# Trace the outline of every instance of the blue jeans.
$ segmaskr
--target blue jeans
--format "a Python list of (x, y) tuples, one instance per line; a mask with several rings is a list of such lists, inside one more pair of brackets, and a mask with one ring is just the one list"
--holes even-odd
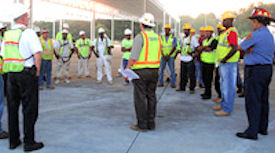
[(163, 76), (166, 65), (167, 62), (168, 64), (168, 66), (170, 70), (171, 74), (171, 85), (175, 85), (176, 80), (175, 69), (175, 59), (174, 57), (170, 57), (168, 61), (165, 61), (162, 57), (161, 59), (160, 70), (159, 79), (158, 77), (158, 82), (161, 84), (163, 84)]
[(201, 64), (198, 60), (195, 64), (196, 66), (196, 70), (195, 72), (196, 80), (198, 80), (200, 85), (201, 84), (203, 83), (202, 78), (202, 73)]
[(2, 127), (1, 122), (4, 106), (4, 91), (3, 93), (4, 87), (4, 83), (1, 73), (0, 76), (0, 134), (2, 131)]
[(46, 75), (46, 79), (47, 85), (48, 87), (51, 83), (51, 79), (52, 65), (52, 60), (44, 60), (42, 59), (40, 72), (39, 81), (39, 86), (43, 86), (43, 80), (44, 82), (43, 78), (45, 74)]
[[(128, 62), (128, 60), (127, 59), (123, 59), (122, 61), (123, 67), (123, 69), (126, 69)], [(126, 79), (125, 78), (125, 82), (129, 83), (130, 82)]]
[(236, 88), (237, 72), (237, 64), (239, 63), (235, 62), (237, 63), (224, 63), (226, 64), (221, 63), (219, 68), (220, 76), (220, 83), (222, 96), (221, 107), (222, 107), (224, 112), (228, 113), (232, 113), (233, 111), (234, 102), (236, 91), (235, 92)]

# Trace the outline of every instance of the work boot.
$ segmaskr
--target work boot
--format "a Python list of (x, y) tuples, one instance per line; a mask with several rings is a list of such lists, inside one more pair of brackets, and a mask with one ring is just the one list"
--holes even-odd
[(176, 88), (176, 85), (171, 85), (171, 88)]
[(219, 105), (215, 106), (211, 108), (215, 111), (219, 111), (222, 110), (222, 107)]
[(148, 130), (146, 129), (141, 128), (137, 125), (131, 125), (130, 128), (135, 131), (146, 132)]
[(52, 85), (48, 85), (47, 88), (49, 89), (53, 89), (56, 88)]
[(39, 90), (43, 90), (45, 88), (43, 86), (39, 86)]
[(240, 138), (253, 140), (257, 140), (259, 138), (251, 136), (250, 136), (244, 132), (243, 133), (239, 132), (240, 133), (236, 133), (236, 136)]
[(15, 149), (23, 143), (18, 139), (15, 144), (10, 144), (10, 149), (13, 150)]
[(32, 144), (25, 144), (24, 147), (24, 151), (33, 151), (38, 150), (44, 147), (44, 144), (41, 142), (35, 142)]
[(155, 130), (155, 122), (153, 121), (149, 121), (148, 124), (148, 130)]
[(8, 133), (4, 131), (3, 130), (0, 134), (0, 139), (7, 139), (8, 137)]
[(220, 104), (222, 99), (217, 97), (217, 98), (212, 99), (212, 101), (218, 104)]
[(158, 87), (164, 87), (164, 84), (160, 84), (159, 82)]
[(178, 89), (175, 90), (179, 92), (181, 91), (185, 91), (185, 89), (178, 88)]
[(227, 113), (222, 110), (215, 112), (215, 116), (219, 117), (230, 116), (232, 114), (228, 113)]
[(190, 93), (191, 94), (195, 94), (195, 90), (190, 90), (189, 94)]

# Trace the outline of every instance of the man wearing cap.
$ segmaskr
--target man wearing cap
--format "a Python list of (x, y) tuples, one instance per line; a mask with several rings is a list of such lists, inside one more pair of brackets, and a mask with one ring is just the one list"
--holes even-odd
[(215, 115), (219, 117), (222, 116), (230, 116), (233, 111), (236, 89), (237, 69), (238, 62), (240, 55), (239, 51), (237, 51), (238, 41), (238, 34), (237, 29), (233, 26), (233, 22), (235, 17), (234, 12), (228, 11), (224, 13), (223, 13), (222, 17), (223, 21), (223, 25), (226, 29), (219, 37), (219, 42), (217, 48), (217, 60), (220, 64), (219, 68), (220, 76), (220, 83), (222, 95), (222, 99), (221, 104), (212, 109), (216, 110), (215, 111)]
[(211, 99), (212, 94), (211, 89), (212, 91), (212, 85), (214, 66), (215, 68), (216, 55), (214, 51), (216, 48), (218, 42), (217, 41), (213, 36), (214, 29), (212, 26), (208, 26), (205, 28), (205, 32), (206, 38), (203, 42), (203, 46), (201, 46), (197, 49), (200, 51), (202, 51), (201, 55), (202, 71), (203, 82), (205, 86), (205, 90), (203, 94), (202, 95), (202, 99)]
[[(219, 66), (218, 62), (217, 61), (217, 55), (216, 53), (215, 69), (215, 76), (214, 80), (215, 84), (215, 88), (217, 95), (217, 97), (211, 100), (214, 102), (218, 104), (220, 104), (221, 100), (221, 95), (222, 97), (221, 93), (220, 84)], [(226, 28), (221, 25), (223, 24), (218, 24), (217, 27), (217, 31), (216, 40), (219, 41), (219, 37), (224, 30), (226, 30)], [(217, 52), (216, 48), (215, 51), (216, 52)]]
[(102, 83), (103, 74), (102, 73), (103, 66), (104, 66), (106, 75), (107, 75), (107, 79), (109, 84), (112, 84), (112, 80), (111, 61), (111, 44), (110, 39), (106, 36), (105, 35), (105, 31), (103, 28), (99, 28), (98, 31), (99, 37), (94, 40), (93, 43), (92, 50), (94, 53), (97, 59), (96, 58), (97, 74), (97, 83)]
[(43, 51), (41, 54), (42, 61), (41, 66), (40, 74), (39, 79), (39, 89), (42, 90), (43, 88), (43, 82), (44, 84), (43, 76), (46, 76), (46, 82), (47, 86), (45, 86), (49, 89), (54, 89), (54, 88), (51, 83), (51, 79), (52, 75), (51, 76), (52, 70), (52, 62), (54, 51), (54, 42), (52, 39), (48, 38), (48, 33), (50, 32), (46, 29), (44, 29), (41, 31), (42, 35), (40, 39), (40, 40), (42, 47)]
[(68, 34), (68, 30), (63, 30), (62, 33), (62, 39), (59, 39), (55, 41), (54, 46), (55, 51), (54, 53), (57, 59), (56, 77), (55, 84), (59, 84), (62, 71), (63, 71), (65, 79), (65, 83), (70, 83), (69, 70), (70, 72), (70, 60), (72, 56), (74, 47), (71, 41), (67, 38)]
[(36, 33), (39, 38), (41, 36), (41, 32), (40, 27), (35, 27), (34, 30)]
[(68, 31), (67, 38), (69, 41), (73, 42), (72, 36), (70, 32), (69, 31), (69, 24), (68, 23), (64, 23), (63, 26), (62, 31), (59, 31), (56, 36), (55, 40), (59, 40), (63, 38), (63, 30), (67, 30)]
[(84, 69), (86, 78), (87, 77), (89, 77), (89, 60), (91, 57), (91, 53), (92, 41), (91, 43), (90, 39), (86, 38), (85, 31), (80, 31), (79, 34), (80, 38), (77, 40), (75, 45), (77, 49), (77, 53), (79, 61), (78, 66), (78, 77), (80, 78), (83, 72), (83, 68)]
[(136, 113), (137, 123), (136, 125), (132, 125), (130, 128), (137, 131), (154, 130), (155, 128), (155, 119), (157, 104), (156, 94), (156, 90), (158, 79), (158, 71), (160, 66), (161, 50), (161, 38), (152, 30), (155, 25), (154, 22), (154, 16), (150, 13), (146, 13), (141, 17), (140, 22), (141, 30), (142, 32), (135, 37), (132, 50), (131, 52), (131, 56), (126, 69), (132, 69), (140, 78), (133, 80), (134, 90), (134, 100)]
[(160, 67), (160, 71), (158, 81), (159, 85), (158, 83), (159, 88), (164, 86), (163, 79), (164, 71), (167, 64), (169, 68), (171, 80), (170, 79), (171, 86), (172, 88), (176, 88), (175, 82), (176, 84), (175, 66), (175, 57), (177, 53), (176, 50), (177, 44), (177, 40), (171, 33), (170, 35), (171, 26), (168, 24), (166, 24), (164, 28), (165, 31), (165, 35), (161, 36), (161, 40), (162, 48), (161, 46), (162, 51), (162, 55)]
[(38, 77), (40, 73), (41, 58), (40, 53), (42, 50), (41, 45), (37, 36), (34, 30), (26, 28), (29, 22), (28, 12), (29, 11), (22, 6), (18, 4), (13, 6), (13, 17), (15, 24), (12, 29), (5, 32), (3, 41), (1, 49), (1, 54), (3, 58), (3, 71), (8, 74), (7, 102), (8, 106), (9, 135), (10, 149), (14, 149), (18, 147), (21, 143), (19, 129), (19, 124), (18, 113), (20, 104), (22, 101), (22, 105), (24, 120), (24, 151), (30, 151), (37, 150), (43, 148), (43, 143), (39, 143), (35, 141), (35, 124), (37, 120), (38, 116)]
[(273, 19), (272, 19), (270, 14), (267, 10), (259, 8), (255, 8), (254, 12), (249, 18), (252, 22), (251, 24), (253, 31), (241, 44), (239, 47), (240, 50), (245, 51), (244, 59), (245, 71), (245, 103), (248, 121), (249, 124), (247, 129), (241, 133), (237, 133), (237, 136), (241, 138), (250, 139), (256, 140), (258, 137), (258, 133), (262, 135), (268, 135), (269, 106), (269, 87), (272, 77), (273, 70), (272, 65), (274, 57), (274, 52), (275, 48), (274, 43), (274, 39), (267, 27)]
[[(122, 47), (121, 50), (123, 53), (122, 61), (123, 65), (123, 69), (126, 69), (127, 65), (131, 55), (131, 52), (133, 44), (133, 39), (131, 38), (132, 32), (130, 29), (125, 29), (124, 33), (125, 37), (122, 42), (121, 47)], [(125, 85), (129, 84), (129, 82), (126, 78), (125, 81)]]
[(182, 50), (181, 53), (181, 61), (180, 80), (180, 84), (178, 89), (176, 90), (179, 91), (185, 91), (186, 86), (188, 82), (188, 80), (190, 80), (190, 84), (189, 88), (190, 90), (190, 94), (194, 94), (195, 92), (196, 81), (195, 74), (195, 70), (194, 57), (193, 57), (197, 47), (199, 46), (198, 41), (195, 36), (192, 36), (190, 35), (191, 25), (187, 23), (185, 24), (184, 24), (183, 28), (185, 35), (181, 43)]

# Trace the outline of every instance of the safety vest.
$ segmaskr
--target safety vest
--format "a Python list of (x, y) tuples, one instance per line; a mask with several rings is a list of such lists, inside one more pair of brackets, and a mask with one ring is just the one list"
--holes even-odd
[(4, 42), (3, 61), (3, 71), (4, 73), (13, 72), (22, 72), (24, 68), (25, 59), (22, 56), (19, 51), (19, 42), (21, 35), (23, 31), (22, 29), (14, 29), (12, 30), (6, 31), (4, 35)]
[[(219, 42), (216, 51), (217, 49), (217, 57), (218, 62), (219, 62), (225, 58), (223, 57), (226, 57), (231, 50), (232, 48), (229, 44), (228, 40), (227, 38), (230, 32), (233, 31), (237, 33), (237, 29), (234, 27), (230, 27), (232, 28), (227, 29), (227, 31), (226, 31), (221, 34), (220, 34), (219, 38)], [(234, 62), (238, 62), (240, 56), (240, 52), (238, 50), (233, 56), (226, 61), (226, 62), (230, 63)]]
[[(216, 57), (216, 55), (214, 51), (210, 51), (212, 52), (202, 52), (201, 57), (201, 61), (205, 63), (211, 64), (215, 63)], [(209, 38), (211, 39), (205, 39), (203, 42), (203, 46), (209, 46), (215, 38), (213, 37)]]
[[(122, 47), (124, 47), (126, 49), (132, 48), (133, 44), (133, 39), (128, 40), (128, 39), (125, 38), (122, 42)], [(123, 56), (122, 58), (128, 60), (130, 59), (131, 52), (125, 52), (124, 51)]]
[(58, 40), (61, 47), (60, 47), (59, 51), (59, 55), (60, 57), (63, 53), (64, 47), (65, 46), (67, 45), (70, 51), (69, 53), (71, 54), (71, 46), (68, 40), (67, 39), (67, 43), (65, 43), (63, 39), (59, 39), (61, 40)]
[[(104, 46), (104, 55), (108, 55), (108, 49), (107, 38), (104, 38), (103, 40), (105, 45)], [(100, 38), (98, 36), (95, 47), (95, 51), (98, 55), (99, 54), (98, 49), (98, 43)]]
[(189, 51), (190, 54), (192, 51), (191, 46), (190, 48), (191, 42), (191, 40), (192, 36), (189, 36), (187, 44), (184, 44), (184, 38), (183, 40), (183, 44), (184, 46), (182, 48), (181, 54), (187, 56)]
[[(170, 53), (173, 49), (173, 37), (171, 34), (166, 42), (166, 39), (164, 34), (161, 38), (161, 42), (162, 46), (161, 45), (163, 55), (169, 55)], [(176, 51), (174, 51), (174, 52), (171, 56), (171, 57), (175, 57), (176, 53)]]
[(45, 60), (52, 60), (53, 58), (53, 54), (54, 50), (53, 46), (54, 48), (53, 44), (53, 40), (48, 38), (47, 41), (47, 47), (44, 39), (44, 38), (41, 37), (40, 39), (43, 51), (41, 55), (41, 58)]
[[(63, 35), (62, 31), (61, 31), (57, 33), (55, 40), (59, 40), (63, 39)], [(72, 43), (72, 35), (73, 34), (69, 33), (67, 35), (67, 40), (70, 40)]]
[(84, 40), (81, 38), (77, 40), (76, 45), (80, 54), (83, 58), (88, 58), (90, 53), (90, 49), (91, 43), (89, 39), (87, 38)]
[(3, 74), (3, 61), (1, 57), (0, 58), (0, 74)]
[(157, 34), (152, 31), (143, 31), (141, 33), (143, 40), (143, 45), (139, 58), (133, 65), (131, 68), (134, 69), (154, 68), (158, 68), (160, 67), (161, 49), (161, 39)]

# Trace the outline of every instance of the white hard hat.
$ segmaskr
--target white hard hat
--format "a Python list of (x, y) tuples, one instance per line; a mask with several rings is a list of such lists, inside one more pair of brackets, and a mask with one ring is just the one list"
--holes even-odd
[(11, 9), (12, 9), (12, 11), (10, 15), (13, 20), (25, 14), (26, 12), (27, 14), (29, 10), (22, 4), (14, 4)]
[(124, 34), (125, 35), (132, 35), (132, 31), (129, 29), (125, 29)]
[(86, 34), (84, 33), (86, 32), (82, 30), (79, 32), (79, 36)]
[(62, 33), (64, 33), (68, 34), (69, 33), (68, 30), (64, 29), (63, 31), (62, 29)]
[(69, 29), (69, 24), (68, 23), (64, 23), (63, 26), (63, 28), (65, 28)]
[(105, 33), (105, 32), (104, 28), (99, 28), (98, 31), (98, 33)]
[(0, 23), (0, 29), (7, 27), (6, 26), (6, 24), (2, 23)]
[(34, 30), (36, 32), (40, 32), (41, 31), (39, 27), (35, 27)]
[(151, 27), (155, 27), (154, 18), (154, 16), (150, 13), (146, 13), (140, 18), (139, 22), (143, 24)]

